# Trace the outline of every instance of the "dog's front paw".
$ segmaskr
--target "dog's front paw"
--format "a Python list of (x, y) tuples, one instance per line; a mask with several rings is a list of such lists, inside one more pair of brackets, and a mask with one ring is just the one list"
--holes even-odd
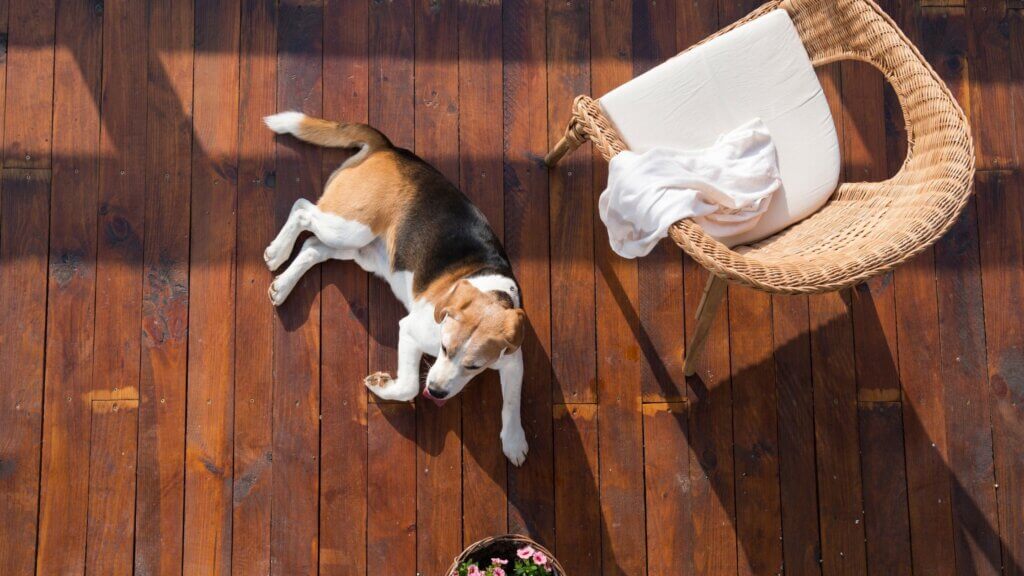
[(528, 451), (528, 445), (524, 431), (520, 425), (513, 431), (507, 434), (503, 431), (501, 435), (502, 445), (503, 452), (513, 465), (518, 467), (525, 461)]
[(415, 400), (417, 392), (417, 388), (414, 384), (412, 387), (402, 385), (399, 381), (394, 380), (390, 375), (384, 372), (378, 372), (364, 377), (364, 385), (371, 391), (381, 399), (406, 402)]

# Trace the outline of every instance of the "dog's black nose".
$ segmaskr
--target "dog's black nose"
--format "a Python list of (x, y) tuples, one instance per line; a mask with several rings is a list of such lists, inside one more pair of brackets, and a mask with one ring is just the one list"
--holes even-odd
[(449, 392), (445, 390), (441, 390), (433, 389), (428, 387), (427, 390), (430, 396), (437, 399), (444, 399), (448, 396)]

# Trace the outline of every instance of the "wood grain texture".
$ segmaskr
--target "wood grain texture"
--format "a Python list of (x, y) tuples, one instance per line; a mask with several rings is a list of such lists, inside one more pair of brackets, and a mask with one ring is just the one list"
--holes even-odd
[(147, 22), (149, 52), (148, 65), (146, 140), (146, 192), (142, 298), (142, 331), (138, 416), (139, 440), (136, 497), (135, 568), (140, 572), (164, 576), (181, 573), (184, 512), (184, 436), (186, 399), (190, 204), (191, 179), (193, 44), (193, 6), (162, 1), (151, 4)]
[(729, 290), (730, 365), (732, 374), (734, 423), (735, 494), (737, 511), (736, 530), (739, 543), (738, 560), (740, 574), (762, 574), (780, 572), (783, 564), (777, 402), (777, 396), (773, 353), (771, 296), (767, 294), (740, 288)]
[(47, 326), (47, 222), (49, 214), (50, 174), (45, 171), (6, 169), (0, 187), (0, 262), (4, 270), (0, 277), (0, 312), (6, 320), (0, 331), (0, 366), (4, 366), (6, 374), (0, 387), (0, 424), (4, 431), (0, 443), (0, 512), (6, 520), (0, 526), (0, 564), (12, 575), (34, 574), (39, 520), (40, 478), (40, 439), (43, 422), (44, 337)]
[(522, 466), (508, 470), (509, 531), (528, 534), (550, 549), (555, 547), (555, 521), (552, 404), (552, 339), (550, 279), (548, 175), (540, 159), (546, 151), (548, 142), (545, 13), (543, 0), (511, 0), (503, 4), (504, 161), (503, 178), (505, 201), (504, 243), (522, 292), (523, 303), (528, 319), (527, 332), (522, 349), (525, 369), (521, 415), (529, 446), (528, 458)]
[(686, 407), (685, 403), (643, 405), (646, 525), (647, 541), (647, 574), (654, 576), (692, 572), (693, 540), (689, 495), (690, 490)]
[(375, 403), (370, 405), (368, 417), (368, 434), (367, 549), (367, 572), (383, 574), (416, 574), (416, 472), (404, 463), (415, 462), (416, 411), (412, 405), (405, 403)]
[[(594, 208), (591, 196), (593, 161), (585, 146), (549, 171), (549, 184), (551, 283), (551, 296), (552, 364), (554, 380), (553, 399), (555, 403), (595, 402), (597, 398), (596, 361), (594, 352), (596, 327), (594, 292)], [(551, 147), (561, 138), (570, 117), (572, 101), (577, 95), (591, 93), (590, 58), (590, 10), (587, 2), (556, 2), (548, 5), (547, 46), (548, 70), (548, 142)]]
[(193, 123), (188, 352), (188, 388), (186, 410), (185, 508), (183, 565), (185, 574), (227, 574), (231, 573), (234, 385), (235, 367), (235, 288), (234, 263), (236, 243), (238, 82), (239, 64), (240, 6), (238, 0), (221, 0), (197, 4), (196, 9), (193, 109)]
[(146, 91), (148, 39), (145, 4), (129, 0), (112, 0), (103, 4), (103, 75), (101, 87), (100, 176), (96, 298), (94, 371), (106, 376), (95, 382), (94, 398), (137, 399), (140, 365), (140, 318), (143, 279), (142, 274), (146, 188), (147, 99), (138, 97)]
[(815, 431), (808, 300), (806, 296), (773, 296), (772, 303), (774, 353), (778, 402), (778, 430), (780, 493), (782, 510), (783, 558), (787, 573), (803, 575), (816, 575), (821, 573), (820, 558), (820, 539), (816, 474)]
[[(368, 372), (368, 339), (367, 335), (368, 279), (366, 273), (352, 262), (325, 262), (321, 269), (323, 289), (321, 295), (321, 403), (319, 560), (321, 575), (365, 574), (367, 559), (367, 392), (360, 379)], [(326, 118), (351, 121), (366, 121), (368, 105), (368, 1), (330, 0), (324, 4), (324, 29), (323, 113)], [(345, 151), (323, 150), (323, 175), (325, 179), (339, 164)], [(338, 29), (342, 22), (345, 28), (344, 34)]]
[(598, 426), (598, 407), (593, 404), (562, 405), (553, 406), (554, 468), (555, 534), (556, 542), (555, 553), (568, 574), (602, 574), (601, 540), (604, 523), (599, 503)]
[(1021, 409), (1024, 390), (1024, 292), (1024, 184), (1018, 174), (1003, 172), (980, 172), (976, 179), (977, 206), (983, 295), (985, 302), (1000, 302), (1000, 307), (987, 306), (985, 312), (985, 327), (987, 354), (988, 395), (993, 423), (995, 481), (1004, 574), (1024, 574), (1024, 525), (1024, 490), (1021, 485), (1024, 481), (1024, 428)]
[(911, 529), (909, 517), (906, 474), (902, 464), (905, 451), (903, 439), (904, 430), (901, 404), (897, 402), (862, 402), (857, 405), (861, 448), (861, 462), (865, 510), (864, 517), (868, 567), (869, 573), (886, 574), (912, 574)]
[[(56, 0), (10, 0), (6, 63), (6, 73), (11, 80), (5, 87), (4, 153), (3, 166), (17, 168), (49, 168), (51, 159), (55, 76), (56, 71), (55, 50), (56, 38), (68, 38), (56, 31)], [(62, 22), (63, 31), (80, 26), (86, 32), (91, 26), (82, 24), (97, 18), (102, 11), (83, 4), (78, 7), (62, 7), (66, 16), (68, 10), (77, 11), (84, 20), (72, 27)], [(61, 59), (72, 55), (62, 54)]]
[(86, 160), (99, 156), (101, 63), (103, 16), (84, 3), (61, 3), (55, 39), (66, 48), (57, 52), (54, 68), (55, 77), (53, 127), (57, 134), (52, 190), (59, 190), (64, 201), (54, 203), (50, 231), (52, 246), (47, 318), (47, 369), (43, 429), (37, 571), (59, 573), (84, 571), (89, 477), (79, 472), (88, 466), (91, 408), (89, 401), (95, 383), (93, 372), (98, 205), (99, 162)]
[(977, 0), (966, 3), (966, 12), (969, 26), (967, 31), (971, 81), (970, 117), (977, 158), (977, 169), (1018, 169), (1017, 133), (1019, 129), (1013, 105), (1011, 70), (1010, 16), (1006, 0)]
[(138, 400), (94, 400), (92, 404), (91, 441), (89, 460), (89, 483), (87, 551), (85, 569), (88, 574), (133, 575), (133, 549), (123, 543), (131, 541), (135, 527), (135, 509), (138, 436)]

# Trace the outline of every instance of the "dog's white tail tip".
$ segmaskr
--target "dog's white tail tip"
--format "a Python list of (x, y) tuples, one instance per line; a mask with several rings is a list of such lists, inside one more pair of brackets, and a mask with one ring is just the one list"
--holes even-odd
[(294, 134), (298, 129), (301, 123), (306, 117), (304, 113), (293, 111), (288, 111), (267, 116), (262, 119), (267, 127), (276, 133), (281, 134), (291, 133)]

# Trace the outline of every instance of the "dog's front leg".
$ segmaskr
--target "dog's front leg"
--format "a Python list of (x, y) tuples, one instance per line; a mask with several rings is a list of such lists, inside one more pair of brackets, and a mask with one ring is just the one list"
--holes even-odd
[(413, 401), (419, 392), (419, 371), (423, 352), (418, 342), (414, 337), (410, 328), (410, 317), (406, 316), (399, 324), (398, 357), (397, 378), (392, 378), (388, 373), (380, 372), (367, 376), (364, 381), (365, 385), (379, 397), (386, 400)]
[(503, 451), (507, 458), (516, 466), (521, 465), (525, 459), (528, 451), (528, 445), (525, 433), (522, 427), (520, 411), (522, 385), (524, 370), (521, 349), (503, 359), (503, 363), (499, 369), (503, 399), (502, 412), (502, 427), (500, 435)]

